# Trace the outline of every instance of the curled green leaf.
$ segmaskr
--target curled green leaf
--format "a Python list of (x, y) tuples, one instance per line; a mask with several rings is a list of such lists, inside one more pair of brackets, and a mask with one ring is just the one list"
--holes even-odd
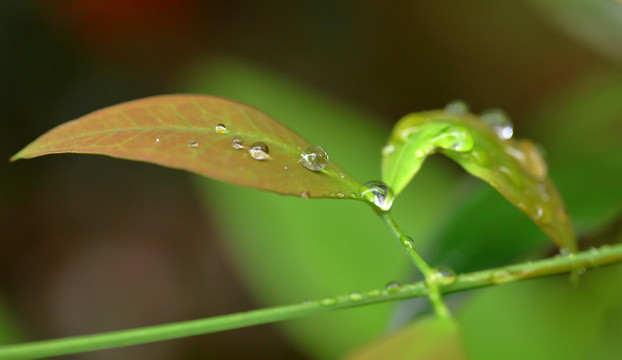
[(458, 112), (445, 110), (410, 114), (401, 119), (394, 128), (387, 144), (383, 149), (382, 177), (384, 182), (393, 188), (396, 195), (400, 193), (419, 170), (427, 156), (440, 152), (460, 164), (467, 172), (487, 182), (534, 221), (560, 247), (575, 252), (577, 246), (571, 222), (567, 214), (564, 202), (547, 174), (547, 166), (536, 145), (527, 140), (515, 140), (511, 138), (513, 130), (512, 126), (501, 112), (490, 112), (479, 117), (465, 112)]
[(10, 159), (14, 160), (58, 153), (76, 153), (97, 154), (132, 160), (144, 161), (172, 168), (182, 169), (234, 184), (289, 195), (311, 198), (359, 198), (361, 185), (333, 163), (325, 152), (317, 155), (318, 162), (308, 165), (316, 157), (308, 154), (323, 148), (313, 147), (303, 138), (266, 114), (250, 106), (222, 98), (204, 95), (163, 95), (132, 101), (102, 109), (61, 125), (44, 134)]

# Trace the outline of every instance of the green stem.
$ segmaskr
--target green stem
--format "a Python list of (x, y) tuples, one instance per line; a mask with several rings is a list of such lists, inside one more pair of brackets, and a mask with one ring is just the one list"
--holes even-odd
[(443, 300), (441, 294), (439, 281), (442, 279), (442, 275), (436, 270), (429, 266), (425, 260), (419, 255), (415, 249), (414, 243), (411, 238), (405, 235), (391, 216), (389, 212), (377, 212), (380, 217), (382, 218), (408, 255), (412, 261), (425, 277), (425, 282), (429, 290), (428, 297), (437, 315), (441, 318), (446, 319), (450, 317), (450, 312)]
[[(297, 318), (312, 314), (326, 311), (418, 297), (429, 296), (428, 285), (424, 282), (418, 282), (395, 288), (370, 290), (356, 295), (350, 294), (297, 304), (263, 309), (196, 320), (113, 332), (4, 346), (0, 348), (0, 359), (29, 359), (69, 354), (145, 343), (210, 333)], [(598, 249), (499, 268), (459, 275), (451, 278), (452, 282), (444, 285), (440, 290), (446, 294), (533, 278), (542, 277), (571, 272), (580, 267), (588, 269), (622, 262), (622, 244), (612, 246), (604, 246)]]

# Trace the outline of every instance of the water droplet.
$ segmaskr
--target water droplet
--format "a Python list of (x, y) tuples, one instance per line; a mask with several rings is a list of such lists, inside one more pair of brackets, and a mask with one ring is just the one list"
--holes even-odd
[(441, 148), (459, 152), (467, 152), (473, 150), (473, 139), (466, 128), (464, 126), (456, 125), (452, 125), (447, 128), (438, 136), (431, 140), (434, 145)]
[(358, 301), (362, 299), (363, 299), (363, 295), (359, 292), (351, 292), (349, 295), (350, 300), (354, 301)]
[(328, 163), (329, 159), (328, 155), (324, 149), (318, 146), (309, 146), (301, 155), (299, 162), (302, 166), (310, 170), (315, 171), (319, 171), (325, 168)]
[(300, 194), (300, 197), (305, 198), (309, 198), (310, 194), (309, 195), (309, 191), (305, 190), (306, 191), (302, 191)]
[(546, 178), (548, 171), (548, 167), (546, 163), (538, 146), (533, 143), (529, 141), (523, 140), (520, 145), (526, 156), (526, 159), (523, 165), (526, 171), (528, 171), (536, 180), (542, 181)]
[(393, 281), (386, 284), (385, 288), (389, 293), (393, 293), (399, 291), (401, 284), (400, 283), (396, 281)]
[(538, 205), (536, 205), (535, 209), (535, 213), (533, 216), (535, 220), (539, 220), (542, 218), (544, 210), (543, 210), (542, 206)]
[(491, 274), (491, 281), (496, 284), (500, 284), (508, 282), (511, 282), (514, 278), (509, 271), (505, 270), (498, 270), (500, 271), (496, 271)]
[(237, 137), (233, 139), (231, 144), (234, 149), (239, 150), (244, 148), (243, 140), (241, 138)]
[(155, 138), (155, 142), (160, 142), (160, 139), (159, 138)]
[(339, 175), (341, 179), (344, 179), (345, 178), (345, 174), (340, 172)]
[(434, 276), (434, 281), (438, 284), (443, 286), (448, 285), (456, 281), (456, 274), (453, 270), (453, 269), (446, 267), (439, 267), (435, 269)]
[(337, 195), (335, 196), (339, 198), (343, 198), (345, 197), (344, 193), (340, 192), (339, 192), (334, 195)]
[(413, 239), (407, 236), (402, 236), (400, 239), (401, 243), (406, 247), (411, 249), (414, 248), (414, 244)]
[(361, 193), (362, 197), (371, 203), (379, 209), (383, 211), (388, 211), (391, 207), (394, 200), (394, 195), (392, 190), (385, 184), (381, 182), (377, 181), (373, 181), (365, 184)]
[(311, 300), (309, 299), (305, 299), (304, 301), (303, 299), (303, 304), (307, 305), (310, 304), (311, 304)]
[(559, 251), (559, 256), (563, 257), (567, 257), (571, 258), (574, 257), (574, 254), (570, 249), (566, 248), (561, 248)]
[(372, 289), (374, 290), (367, 291), (366, 295), (369, 297), (377, 297), (381, 295), (382, 295), (382, 293), (381, 291), (377, 289)]
[(188, 142), (188, 146), (192, 148), (197, 148), (199, 144), (196, 140), (191, 140)]
[(258, 160), (265, 160), (269, 158), (269, 149), (267, 145), (265, 143), (261, 142), (255, 142), (248, 150), (249, 154), (255, 159)]
[(415, 156), (418, 157), (423, 157), (425, 156), (425, 152), (422, 150), (419, 149), (415, 151)]
[(467, 104), (463, 101), (459, 100), (454, 100), (447, 104), (444, 108), (444, 112), (448, 115), (463, 115), (467, 114), (469, 109)]
[(358, 198), (357, 197), (355, 193), (351, 193), (350, 196), (352, 199)]
[(395, 146), (393, 145), (386, 145), (381, 149), (381, 153), (383, 156), (387, 156), (394, 152), (395, 150)]
[(220, 134), (224, 134), (227, 133), (228, 129), (227, 128), (224, 124), (220, 123), (215, 126), (215, 131)]
[(320, 300), (320, 305), (325, 306), (331, 306), (336, 304), (337, 303), (337, 299), (334, 297), (326, 297)]
[(509, 118), (505, 112), (499, 109), (492, 109), (482, 112), (481, 117), (482, 121), (492, 127), (495, 132), (500, 139), (505, 140), (512, 138), (514, 129), (513, 125)]

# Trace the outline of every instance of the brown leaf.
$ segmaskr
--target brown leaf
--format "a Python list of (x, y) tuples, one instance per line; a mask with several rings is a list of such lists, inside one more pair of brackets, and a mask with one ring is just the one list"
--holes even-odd
[(97, 154), (132, 160), (144, 161), (173, 168), (182, 169), (234, 184), (290, 195), (315, 198), (358, 198), (361, 185), (330, 161), (323, 170), (313, 171), (302, 166), (300, 162), (302, 152), (310, 146), (307, 141), (266, 114), (252, 107), (226, 99), (204, 95), (163, 95), (128, 102), (102, 109), (56, 127), (40, 137), (10, 159), (14, 160), (58, 153), (74, 153)]

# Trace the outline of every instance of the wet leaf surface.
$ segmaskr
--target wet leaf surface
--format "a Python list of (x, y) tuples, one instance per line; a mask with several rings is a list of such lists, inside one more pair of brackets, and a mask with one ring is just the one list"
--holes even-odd
[(513, 129), (502, 113), (491, 113), (478, 117), (459, 109), (455, 111), (449, 107), (444, 111), (434, 111), (411, 114), (403, 118), (396, 124), (387, 145), (383, 149), (383, 158), (382, 169), (383, 181), (393, 188), (396, 195), (400, 193), (418, 171), (427, 157), (437, 152), (442, 153), (458, 163), (468, 172), (474, 176), (482, 179), (492, 186), (514, 205), (528, 215), (558, 246), (572, 251), (576, 251), (576, 242), (571, 222), (567, 214), (564, 202), (547, 174), (547, 166), (537, 146), (528, 140), (515, 140), (511, 138)]
[(301, 154), (311, 145), (300, 136), (261, 111), (246, 105), (222, 98), (204, 95), (164, 95), (127, 102), (97, 111), (59, 126), (46, 133), (15, 155), (11, 160), (35, 157), (48, 154), (69, 153), (97, 154), (132, 160), (144, 161), (173, 168), (182, 169), (234, 184), (284, 194), (312, 198), (349, 198), (358, 197), (361, 185), (330, 161), (324, 167), (316, 166), (313, 171), (300, 164)]

